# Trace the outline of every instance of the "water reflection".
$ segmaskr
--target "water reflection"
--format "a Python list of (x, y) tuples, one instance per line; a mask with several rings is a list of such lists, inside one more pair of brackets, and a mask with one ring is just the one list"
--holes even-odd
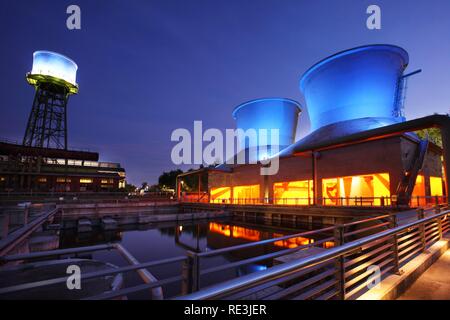
[[(238, 218), (209, 221), (186, 221), (182, 223), (164, 223), (156, 225), (143, 225), (126, 226), (115, 231), (103, 231), (97, 228), (88, 233), (78, 233), (74, 230), (64, 230), (60, 235), (60, 248), (94, 245), (115, 242), (121, 243), (139, 262), (145, 262), (185, 255), (187, 251), (197, 252), (203, 252), (283, 236), (313, 229), (313, 227), (293, 224), (282, 224), (275, 226), (262, 221), (237, 219)], [(206, 259), (202, 259), (201, 264), (202, 269), (226, 264), (232, 262), (306, 244), (312, 243), (330, 235), (318, 235), (310, 238), (298, 237), (269, 244), (232, 252)], [(202, 287), (221, 281), (265, 269), (273, 264), (273, 260), (265, 260), (257, 263), (223, 271), (210, 275), (202, 276), (201, 281)], [(121, 266), (128, 265), (114, 250), (91, 253), (82, 257), (95, 259)], [(148, 269), (158, 278), (162, 279), (181, 274), (181, 263)], [(127, 287), (137, 285), (142, 283), (136, 273), (131, 272), (124, 275)], [(181, 284), (173, 284), (164, 288), (164, 294), (169, 297), (180, 293)], [(129, 296), (133, 299), (144, 299), (149, 298), (149, 292), (142, 292)]]

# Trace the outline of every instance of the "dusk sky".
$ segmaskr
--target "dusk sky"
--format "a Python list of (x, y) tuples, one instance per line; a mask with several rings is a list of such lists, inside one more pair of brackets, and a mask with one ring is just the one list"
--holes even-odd
[[(176, 168), (169, 156), (175, 143), (170, 141), (171, 132), (178, 128), (192, 129), (194, 120), (203, 120), (203, 128), (235, 128), (231, 113), (236, 105), (255, 98), (281, 96), (299, 101), (304, 106), (300, 117), (297, 139), (309, 130), (309, 118), (299, 86), (300, 76), (314, 63), (336, 52), (364, 44), (385, 43), (401, 46), (410, 54), (409, 72), (421, 68), (423, 72), (410, 78), (405, 109), (407, 119), (438, 113), (450, 113), (450, 0), (423, 1), (332, 0), (247, 0), (75, 1), (39, 1), (7, 0), (0, 3), (1, 64), (0, 93), (1, 97), (0, 120), (0, 138), (21, 141), (35, 91), (25, 82), (25, 73), (31, 70), (33, 52), (37, 50), (51, 50), (67, 55), (78, 64), (79, 94), (70, 98), (68, 116), (69, 148), (98, 151), (102, 161), (119, 162), (126, 168), (128, 181), (137, 185), (144, 181), (155, 183), (162, 172)], [(371, 4), (380, 5), (382, 12), (382, 30), (366, 29), (366, 8)], [(81, 7), (81, 30), (67, 30), (66, 25), (66, 9), (71, 3)]]

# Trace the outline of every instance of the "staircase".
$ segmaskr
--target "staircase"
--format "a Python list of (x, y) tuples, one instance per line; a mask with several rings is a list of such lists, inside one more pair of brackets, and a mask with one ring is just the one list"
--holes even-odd
[(408, 205), (415, 185), (417, 176), (419, 172), (422, 168), (428, 147), (429, 142), (428, 137), (423, 140), (421, 140), (417, 148), (414, 156), (413, 161), (411, 161), (410, 167), (406, 170), (401, 181), (398, 186), (396, 192), (398, 200), (398, 205)]

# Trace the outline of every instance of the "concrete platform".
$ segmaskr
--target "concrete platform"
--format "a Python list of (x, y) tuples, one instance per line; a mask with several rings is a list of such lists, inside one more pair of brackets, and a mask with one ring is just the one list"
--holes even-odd
[(279, 264), (285, 263), (304, 258), (320, 253), (326, 250), (327, 249), (316, 247), (312, 247), (305, 250), (301, 250), (293, 253), (281, 256), (273, 259), (274, 261), (273, 260), (274, 265)]
[(103, 218), (102, 217), (101, 225), (103, 230), (113, 230), (117, 229), (118, 225), (117, 221), (114, 219), (107, 217)]
[(92, 231), (92, 222), (88, 219), (81, 219), (79, 220), (78, 221), (78, 232), (88, 232)]
[(450, 250), (447, 250), (430, 268), (425, 271), (407, 291), (398, 298), (398, 300), (450, 300)]

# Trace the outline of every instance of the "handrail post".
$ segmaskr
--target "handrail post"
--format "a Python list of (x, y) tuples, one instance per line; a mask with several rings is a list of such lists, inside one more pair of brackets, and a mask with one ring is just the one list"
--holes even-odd
[(181, 290), (183, 295), (185, 295), (193, 292), (198, 291), (199, 287), (199, 262), (198, 264), (199, 259), (198, 255), (194, 252), (190, 251), (186, 251), (186, 258), (182, 264), (182, 288)]
[(436, 220), (437, 218), (437, 223), (439, 235), (439, 240), (441, 240), (443, 236), (443, 217), (437, 217)]
[(439, 204), (436, 204), (435, 209), (434, 207), (434, 212), (437, 214), (441, 212), (441, 210)]
[[(393, 261), (394, 267), (394, 273), (398, 275), (402, 274), (401, 273), (399, 265), (399, 261), (398, 242), (398, 237), (395, 233), (392, 237), (392, 246), (394, 262)], [(390, 228), (394, 228), (398, 226), (397, 220), (397, 216), (396, 215), (392, 215), (390, 221)]]
[[(426, 247), (425, 228), (425, 223), (421, 223), (419, 227), (421, 237), (422, 247), (422, 251), (425, 251)], [(425, 218), (424, 209), (422, 208), (418, 208), (420, 209), (417, 209), (418, 216), (418, 220), (424, 219)]]
[[(344, 257), (345, 256), (341, 255), (340, 256), (336, 258), (335, 266), (337, 271), (339, 296), (341, 300), (345, 300), (345, 272)], [(334, 229), (334, 235), (335, 247), (343, 245), (345, 241), (345, 234), (344, 225), (337, 225)]]
[(181, 286), (181, 293), (182, 295), (186, 295), (192, 292), (191, 290), (192, 286), (192, 270), (190, 260), (188, 256), (187, 256), (185, 260), (183, 260), (181, 268), (182, 277)]

